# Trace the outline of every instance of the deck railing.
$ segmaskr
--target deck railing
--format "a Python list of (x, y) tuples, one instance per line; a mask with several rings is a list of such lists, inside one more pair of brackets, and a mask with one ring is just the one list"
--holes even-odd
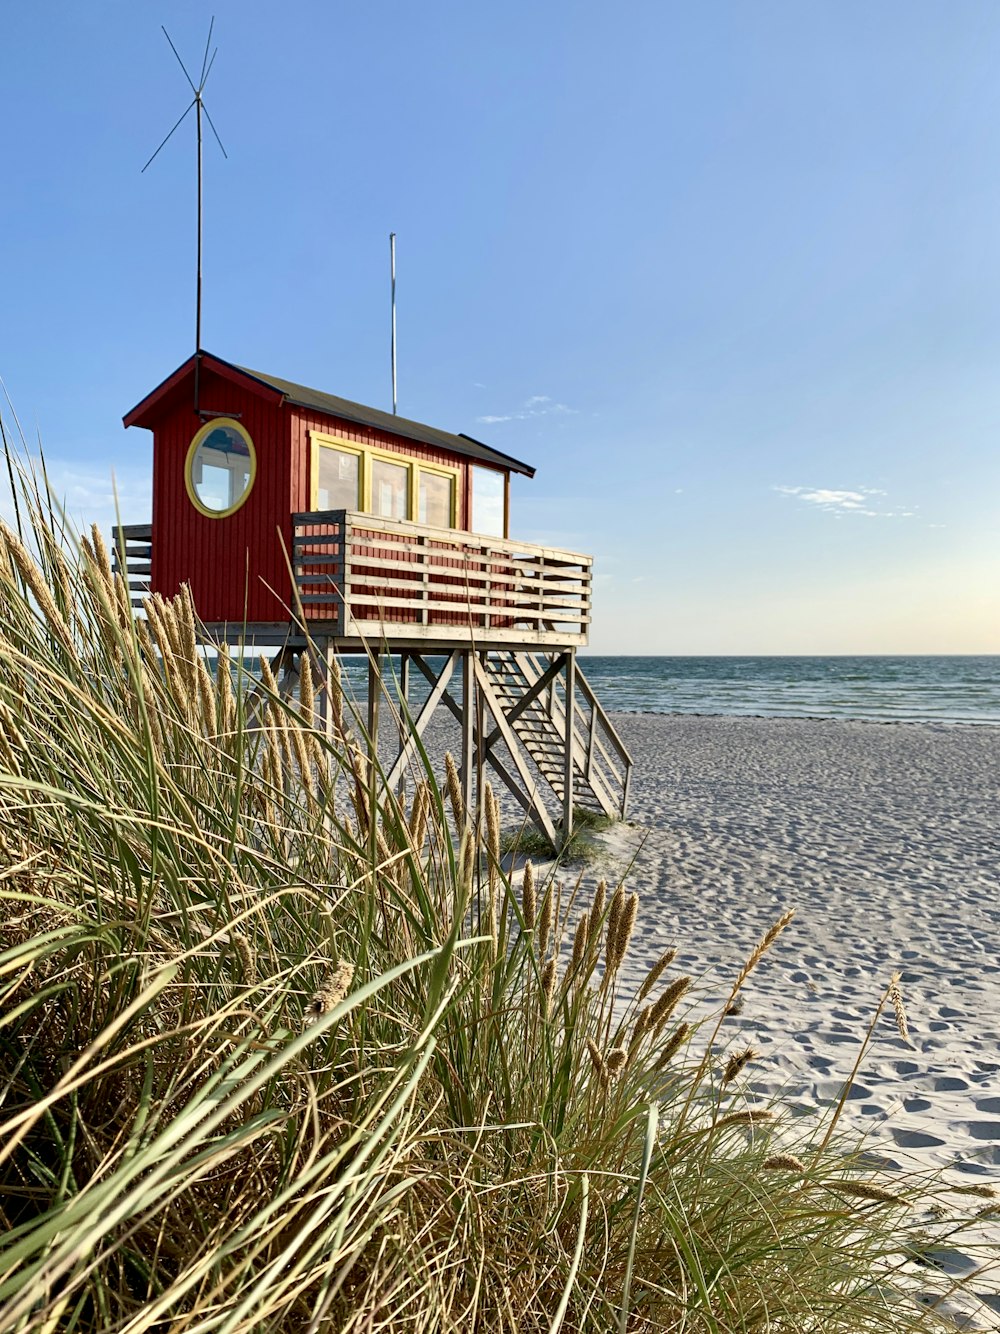
[[(339, 510), (292, 514), (292, 616), (330, 637), (375, 640), (385, 636), (421, 642), (483, 642), (571, 647), (587, 643), (591, 613), (591, 557), (557, 549)], [(149, 592), (153, 541), (151, 524), (114, 528), (114, 561), (116, 569), (128, 568), (130, 590), (135, 606)]]
[(591, 613), (591, 557), (547, 547), (426, 526), (342, 510), (293, 514), (293, 567), (296, 599), (306, 623), (324, 622), (324, 630), (337, 637), (377, 638), (387, 633), (416, 640), (472, 640), (572, 645), (586, 643)]
[(137, 606), (150, 590), (152, 551), (152, 524), (126, 525), (113, 528), (113, 567), (117, 573), (127, 568), (131, 601)]

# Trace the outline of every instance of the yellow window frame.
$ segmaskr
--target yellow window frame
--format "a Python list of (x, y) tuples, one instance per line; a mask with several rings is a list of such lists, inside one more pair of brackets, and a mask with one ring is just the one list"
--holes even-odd
[(361, 510), (366, 509), (366, 496), (368, 491), (367, 470), (364, 448), (350, 441), (315, 431), (310, 431), (311, 450), (310, 465), (310, 507), (315, 510), (318, 502), (320, 447), (335, 448), (338, 452), (351, 454), (359, 458), (359, 492), (358, 505)]
[(413, 489), (411, 501), (411, 513), (419, 517), (419, 489), (420, 475), (424, 473), (445, 478), (451, 482), (451, 501), (449, 517), (449, 529), (457, 530), (458, 494), (460, 475), (459, 470), (440, 465), (432, 465), (419, 461), (414, 460), (416, 466), (414, 470)]
[(419, 477), (422, 472), (444, 477), (452, 481), (450, 525), (453, 531), (457, 528), (460, 470), (446, 465), (426, 463), (413, 457), (377, 447), (362, 445), (327, 433), (311, 430), (309, 434), (311, 443), (310, 474), (310, 505), (315, 509), (318, 496), (320, 449), (325, 447), (352, 454), (359, 458), (359, 508), (362, 513), (372, 514), (372, 462), (377, 459), (407, 468), (407, 521), (415, 522), (419, 511)]
[[(185, 460), (184, 471), (185, 488), (192, 505), (201, 515), (214, 519), (222, 519), (235, 514), (248, 500), (256, 481), (257, 459), (254, 443), (248, 431), (239, 421), (231, 417), (221, 416), (206, 421), (197, 432), (190, 443)], [(192, 475), (194, 459), (201, 444), (219, 427), (233, 428), (240, 435), (248, 447), (250, 473), (247, 485), (239, 499), (231, 506), (223, 510), (214, 510), (203, 504), (197, 494)]]

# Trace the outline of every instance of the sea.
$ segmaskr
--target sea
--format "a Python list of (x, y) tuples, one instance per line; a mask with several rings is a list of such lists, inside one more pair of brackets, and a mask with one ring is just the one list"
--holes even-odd
[[(1000, 656), (605, 656), (579, 655), (578, 662), (606, 711), (615, 712), (845, 719), (1000, 726)], [(345, 676), (358, 699), (366, 692), (365, 660), (347, 658), (344, 664)], [(418, 707), (427, 689), (415, 672), (411, 704)]]
[(700, 657), (583, 655), (577, 659), (606, 711), (745, 716), (825, 718), (901, 722), (1000, 725), (1000, 656), (720, 656)]

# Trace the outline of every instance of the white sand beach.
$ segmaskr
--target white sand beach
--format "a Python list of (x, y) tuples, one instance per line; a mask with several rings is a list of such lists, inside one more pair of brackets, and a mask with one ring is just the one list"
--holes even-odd
[[(721, 1000), (751, 947), (786, 908), (795, 906), (796, 917), (747, 984), (741, 1013), (726, 1020), (732, 1038), (761, 1052), (748, 1087), (762, 1094), (778, 1094), (804, 1115), (837, 1101), (889, 975), (900, 969), (913, 1045), (901, 1040), (890, 1010), (883, 1015), (850, 1094), (846, 1126), (865, 1132), (867, 1148), (901, 1169), (945, 1169), (951, 1181), (1000, 1185), (1000, 735), (997, 728), (783, 719), (618, 714), (614, 720), (636, 761), (629, 822), (606, 836), (603, 870), (614, 875), (635, 855), (626, 883), (642, 896), (639, 923), (631, 954), (637, 980), (668, 944), (679, 946), (679, 966), (701, 978), (702, 995)], [(997, 1275), (982, 1286), (982, 1313), (958, 1318), (965, 1328), (1000, 1328)], [(958, 1254), (951, 1258), (956, 1272), (982, 1262)]]

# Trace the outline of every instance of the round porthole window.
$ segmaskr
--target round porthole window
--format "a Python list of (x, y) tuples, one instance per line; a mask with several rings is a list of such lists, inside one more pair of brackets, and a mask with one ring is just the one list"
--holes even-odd
[(252, 440), (246, 430), (233, 418), (217, 418), (203, 425), (192, 440), (186, 460), (185, 479), (189, 496), (196, 509), (207, 516), (219, 518), (232, 514), (246, 501), (253, 484), (256, 471), (256, 456)]

